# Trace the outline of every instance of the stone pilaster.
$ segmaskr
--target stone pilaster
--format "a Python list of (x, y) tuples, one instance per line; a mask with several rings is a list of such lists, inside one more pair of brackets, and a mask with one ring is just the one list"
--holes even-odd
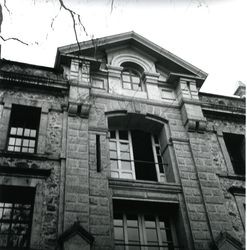
[(155, 73), (145, 72), (143, 74), (144, 81), (144, 85), (145, 85), (148, 96), (148, 99), (152, 99), (156, 100), (160, 99), (160, 92), (158, 86), (158, 79), (160, 74), (159, 73)]
[(71, 60), (70, 75), (70, 80), (69, 101), (69, 106), (68, 111), (70, 116), (74, 116), (78, 115), (82, 117), (87, 117), (91, 106), (90, 101), (90, 87), (91, 89), (90, 82), (90, 62), (85, 60), (81, 61), (74, 59)]
[(121, 94), (122, 90), (121, 75), (121, 73), (123, 69), (123, 67), (119, 67), (110, 65), (107, 65), (108, 72), (109, 88), (109, 93), (114, 93)]
[(206, 127), (206, 119), (203, 114), (202, 111), (201, 104), (199, 100), (197, 87), (196, 86), (196, 81), (193, 79), (188, 78), (180, 77), (177, 87), (177, 98), (180, 104), (183, 123), (187, 130), (190, 131), (204, 131)]

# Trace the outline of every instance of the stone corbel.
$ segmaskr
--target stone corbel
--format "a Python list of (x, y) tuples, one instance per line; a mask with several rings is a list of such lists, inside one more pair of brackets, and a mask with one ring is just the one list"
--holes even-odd
[(143, 77), (145, 83), (153, 84), (157, 84), (160, 74), (161, 73), (149, 72), (144, 71), (143, 74), (142, 78)]
[(109, 77), (119, 78), (121, 77), (121, 73), (123, 69), (123, 67), (113, 66), (108, 64), (105, 66), (107, 66)]
[(83, 118), (88, 118), (91, 106), (91, 103), (89, 102), (85, 102), (78, 106), (78, 115)]
[(76, 116), (78, 112), (78, 104), (76, 103), (69, 103), (68, 110), (69, 117), (70, 116)]

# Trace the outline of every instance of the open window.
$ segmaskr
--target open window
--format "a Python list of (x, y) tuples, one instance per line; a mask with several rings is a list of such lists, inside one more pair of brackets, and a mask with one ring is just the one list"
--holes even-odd
[(231, 161), (234, 171), (236, 174), (245, 175), (245, 139), (244, 135), (227, 133), (223, 133), (223, 137), (227, 148), (228, 153), (230, 157)]
[(37, 144), (38, 132), (40, 120), (41, 109), (39, 108), (27, 106), (19, 105), (12, 105), (11, 115), (9, 128), (9, 132), (7, 148), (8, 151), (16, 152), (31, 153), (36, 153)]
[(0, 186), (0, 248), (17, 249), (29, 249), (31, 229), (32, 220), (35, 189), (33, 188), (20, 187), (6, 186)]
[(165, 182), (165, 174), (164, 168), (167, 164), (164, 164), (161, 154), (160, 145), (159, 140), (157, 136), (147, 132), (140, 130), (110, 130), (110, 149), (111, 171), (111, 177), (117, 178), (121, 178), (154, 181)]
[(122, 77), (122, 84), (124, 89), (128, 89), (136, 91), (144, 91), (144, 87), (141, 78), (141, 76), (143, 72), (143, 69), (138, 65), (134, 63), (128, 62), (126, 62), (121, 64), (122, 68), (123, 66)]
[(170, 250), (179, 249), (177, 237), (174, 220), (174, 213), (176, 210), (173, 206), (150, 204), (142, 202), (132, 202), (115, 200), (113, 201), (114, 217), (113, 225), (114, 229), (114, 233), (115, 249), (120, 250)]

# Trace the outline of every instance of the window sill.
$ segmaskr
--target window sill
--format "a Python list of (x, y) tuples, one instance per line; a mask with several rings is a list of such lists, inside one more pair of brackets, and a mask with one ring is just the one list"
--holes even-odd
[(60, 160), (60, 157), (56, 156), (54, 156), (46, 154), (29, 153), (13, 152), (2, 150), (0, 150), (0, 156), (9, 157), (19, 158), (23, 159), (23, 158), (27, 159), (36, 160)]
[(245, 175), (231, 174), (223, 175), (225, 174), (217, 174), (219, 177), (231, 179), (236, 180), (240, 180), (245, 181), (246, 177), (245, 179)]
[(181, 193), (182, 191), (181, 185), (176, 183), (163, 183), (151, 181), (135, 180), (124, 179), (118, 178), (109, 178), (109, 186), (113, 188), (129, 189), (134, 190), (152, 191), (164, 193)]
[(4, 166), (0, 166), (0, 175), (7, 175), (12, 176), (12, 175), (16, 177), (17, 176), (33, 177), (36, 178), (38, 177), (43, 178), (47, 178), (51, 173), (51, 169), (38, 169), (32, 168), (16, 167)]

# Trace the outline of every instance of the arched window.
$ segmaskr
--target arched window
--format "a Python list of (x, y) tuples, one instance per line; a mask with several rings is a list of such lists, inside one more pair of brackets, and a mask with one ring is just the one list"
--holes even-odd
[(143, 85), (141, 80), (141, 76), (143, 72), (143, 69), (138, 65), (133, 63), (125, 62), (127, 63), (122, 63), (123, 70), (122, 73), (122, 80), (123, 88), (137, 91), (142, 91), (144, 90)]
[(136, 180), (144, 180), (151, 181), (166, 182), (166, 171), (168, 170), (169, 154), (167, 150), (162, 152), (161, 145), (163, 149), (167, 143), (165, 133), (164, 123), (150, 119), (143, 115), (135, 114), (130, 114), (115, 116), (111, 116), (108, 118), (109, 134), (109, 146), (111, 173), (111, 177)]

